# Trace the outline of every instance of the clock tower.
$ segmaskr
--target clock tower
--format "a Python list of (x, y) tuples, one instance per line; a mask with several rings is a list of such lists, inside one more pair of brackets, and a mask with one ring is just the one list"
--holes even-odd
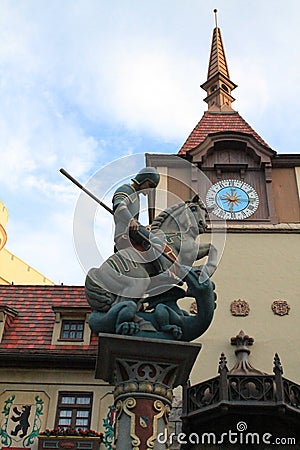
[(258, 195), (253, 187), (241, 180), (233, 179), (227, 179), (216, 182), (208, 191), (206, 197), (206, 204), (210, 211), (216, 216), (226, 220), (243, 220), (253, 215), (256, 211), (259, 205), (259, 199)]
[[(296, 363), (300, 357), (300, 349), (296, 349), (297, 356), (289, 350), (290, 342), (298, 342), (300, 308), (299, 304), (300, 226), (300, 154), (279, 153), (267, 143), (233, 107), (234, 101), (232, 94), (238, 86), (231, 80), (220, 28), (216, 22), (213, 32), (208, 68), (207, 79), (201, 86), (207, 94), (204, 99), (207, 109), (176, 154), (146, 154), (147, 165), (156, 167), (162, 177), (154, 198), (150, 198), (150, 220), (162, 210), (182, 200), (188, 200), (198, 193), (209, 211), (207, 234), (201, 235), (200, 242), (209, 241), (218, 248), (219, 264), (213, 276), (218, 295), (217, 308), (212, 326), (201, 338), (203, 345), (201, 358), (204, 362), (196, 373), (194, 380), (209, 379), (215, 372), (215, 362), (222, 351), (230, 355), (230, 347), (226, 348), (228, 336), (232, 336), (245, 327), (259, 344), (261, 352), (256, 355), (258, 364), (267, 373), (269, 369), (265, 362), (276, 352), (285, 356), (285, 365), (292, 379), (300, 381), (299, 370)], [(291, 310), (280, 319), (274, 305), (289, 305)]]
[[(230, 78), (223, 42), (215, 11), (215, 26), (213, 33), (208, 68), (207, 79), (200, 87), (206, 91), (205, 103), (209, 106), (179, 150), (177, 159), (170, 155), (147, 155), (147, 164), (162, 168), (162, 172), (175, 179), (168, 182), (168, 191), (185, 196), (191, 195), (188, 189), (178, 182), (178, 178), (189, 179), (189, 187), (207, 201), (211, 211), (211, 220), (225, 219), (229, 224), (276, 225), (282, 223), (300, 223), (299, 193), (300, 179), (300, 155), (294, 154), (278, 155), (232, 106), (233, 101), (232, 92), (237, 86)], [(194, 167), (198, 168), (205, 175), (205, 179), (196, 175), (196, 170), (180, 167), (182, 160), (188, 161)], [(169, 203), (173, 201), (169, 195)]]

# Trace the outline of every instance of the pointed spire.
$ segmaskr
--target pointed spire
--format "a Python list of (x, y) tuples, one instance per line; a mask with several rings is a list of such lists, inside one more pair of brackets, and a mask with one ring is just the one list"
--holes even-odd
[(280, 359), (278, 354), (276, 352), (274, 359), (274, 364), (273, 371), (275, 374), (278, 373), (283, 374), (283, 367), (282, 367)]
[(215, 8), (215, 20), (216, 26), (213, 31), (211, 50), (208, 70), (208, 74), (207, 79), (209, 79), (215, 75), (219, 72), (225, 76), (229, 79), (230, 77), (226, 59), (225, 54), (223, 43), (220, 29), (217, 26), (217, 11)]
[(220, 373), (223, 371), (228, 372), (227, 364), (227, 360), (225, 355), (222, 351), (220, 358), (218, 370), (219, 374)]
[(217, 23), (217, 9), (214, 10), (215, 16), (215, 26), (213, 33), (208, 71), (207, 80), (201, 87), (207, 92), (207, 97), (203, 100), (208, 103), (208, 110), (213, 111), (224, 111), (228, 110), (232, 111), (231, 103), (235, 100), (231, 95), (231, 91), (238, 86), (230, 80), (229, 72), (227, 63), (220, 29)]

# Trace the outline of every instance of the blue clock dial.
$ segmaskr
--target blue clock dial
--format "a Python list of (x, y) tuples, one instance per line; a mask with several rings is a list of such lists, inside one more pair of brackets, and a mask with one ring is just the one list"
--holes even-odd
[(226, 211), (232, 212), (236, 212), (240, 211), (244, 209), (248, 206), (249, 202), (249, 197), (247, 193), (241, 189), (236, 187), (225, 187), (219, 191), (216, 195), (216, 202), (220, 208)]
[(252, 215), (257, 210), (259, 203), (259, 198), (254, 188), (241, 180), (236, 180), (231, 179), (220, 181), (211, 186), (207, 193), (206, 200), (207, 205), (215, 215), (223, 219), (227, 219), (242, 220)]

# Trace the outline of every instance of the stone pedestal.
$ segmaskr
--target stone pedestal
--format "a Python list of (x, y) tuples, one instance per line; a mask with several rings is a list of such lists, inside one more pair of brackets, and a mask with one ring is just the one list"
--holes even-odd
[(201, 344), (195, 344), (165, 340), (130, 337), (111, 334), (99, 334), (99, 346), (95, 377), (106, 381), (115, 386), (114, 392), (115, 404), (117, 410), (115, 436), (115, 450), (166, 450), (168, 446), (168, 418), (171, 407), (174, 387), (185, 384), (198, 354), (201, 348)]

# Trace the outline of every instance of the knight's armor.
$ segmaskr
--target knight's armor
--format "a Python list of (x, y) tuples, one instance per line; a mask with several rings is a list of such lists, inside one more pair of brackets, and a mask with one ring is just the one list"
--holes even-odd
[(148, 167), (141, 169), (136, 176), (132, 179), (136, 184), (140, 185), (145, 182), (148, 181), (154, 186), (152, 187), (157, 187), (158, 184), (160, 180), (160, 176), (156, 169), (153, 167)]
[[(114, 238), (116, 245), (121, 238), (127, 236), (129, 223), (132, 218), (136, 219), (138, 222), (140, 206), (139, 195), (135, 190), (134, 185), (124, 184), (115, 191), (112, 202), (113, 202), (113, 206), (115, 226), (115, 234)], [(135, 184), (139, 186), (148, 181), (154, 188), (159, 184), (160, 176), (156, 169), (152, 167), (146, 167), (139, 171), (137, 175), (132, 180)]]
[(134, 187), (129, 184), (124, 184), (117, 189), (114, 194), (112, 202), (113, 202), (113, 206), (115, 226), (115, 235), (114, 237), (115, 243), (122, 237), (127, 235), (128, 231), (128, 227), (129, 223), (132, 218), (138, 220), (139, 216), (140, 206), (139, 196)]
[[(113, 206), (115, 226), (115, 251), (131, 246), (130, 241), (148, 251), (148, 259), (152, 262), (146, 263), (148, 274), (165, 272), (167, 268), (164, 258), (160, 256), (160, 252), (156, 250), (149, 244), (150, 236), (150, 232), (144, 226), (140, 225), (139, 230), (133, 232), (129, 230), (129, 224), (132, 218), (138, 221), (140, 208), (139, 194), (135, 190), (134, 185), (124, 184), (115, 191), (112, 202)], [(135, 184), (140, 185), (147, 181), (155, 188), (158, 184), (161, 177), (154, 167), (146, 167), (139, 172), (132, 180)], [(160, 240), (156, 240), (156, 246), (160, 244)]]

